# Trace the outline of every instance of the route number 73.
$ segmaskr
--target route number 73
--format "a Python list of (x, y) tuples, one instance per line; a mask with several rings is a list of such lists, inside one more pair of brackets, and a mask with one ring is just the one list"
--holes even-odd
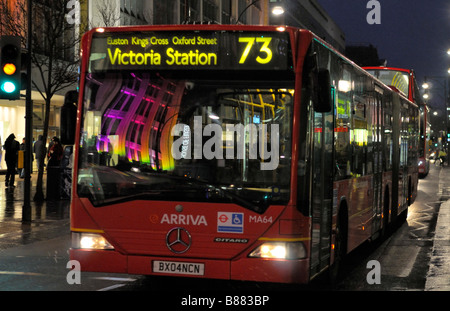
[(273, 37), (240, 37), (239, 40), (240, 43), (246, 43), (246, 46), (243, 52), (239, 61), (239, 64), (244, 64), (246, 61), (250, 52), (253, 48), (255, 41), (258, 43), (263, 43), (259, 50), (260, 55), (256, 57), (256, 61), (261, 64), (266, 64), (270, 62), (272, 58), (272, 50), (268, 47)]

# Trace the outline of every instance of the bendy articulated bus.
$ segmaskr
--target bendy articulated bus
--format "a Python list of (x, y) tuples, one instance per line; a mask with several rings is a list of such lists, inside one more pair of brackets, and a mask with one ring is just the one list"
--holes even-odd
[(362, 67), (367, 71), (383, 82), (384, 84), (393, 86), (401, 92), (411, 101), (417, 104), (420, 110), (420, 131), (419, 154), (419, 160), (418, 164), (419, 168), (419, 176), (424, 177), (429, 173), (429, 148), (429, 139), (431, 130), (428, 118), (429, 110), (420, 93), (420, 90), (416, 79), (414, 70), (389, 67)]
[(82, 42), (82, 60), (75, 144), (71, 215), (72, 246), (69, 257), (80, 262), (82, 271), (91, 271), (289, 283), (306, 283), (327, 269), (334, 272), (344, 256), (365, 241), (379, 236), (397, 218), (403, 216), (417, 194), (417, 156), (419, 132), (419, 111), (416, 105), (351, 62), (309, 31), (288, 27), (215, 25), (179, 25), (175, 26), (148, 26), (93, 29), (84, 35)]

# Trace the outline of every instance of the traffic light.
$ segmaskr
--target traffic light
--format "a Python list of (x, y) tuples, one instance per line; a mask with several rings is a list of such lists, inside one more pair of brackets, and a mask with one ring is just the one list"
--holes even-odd
[(20, 99), (21, 80), (21, 41), (19, 36), (2, 36), (0, 39), (0, 99), (6, 99), (13, 100)]

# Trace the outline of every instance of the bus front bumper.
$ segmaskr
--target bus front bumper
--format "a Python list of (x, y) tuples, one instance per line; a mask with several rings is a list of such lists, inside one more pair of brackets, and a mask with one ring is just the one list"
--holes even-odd
[(191, 258), (187, 258), (125, 255), (113, 250), (98, 250), (70, 249), (70, 260), (76, 260), (80, 263), (81, 271), (86, 272), (124, 273), (128, 274), (169, 276), (248, 281), (263, 282), (288, 283), (293, 283), (304, 284), (309, 282), (309, 272), (308, 267), (309, 263), (308, 259), (288, 260), (254, 258), (242, 257), (231, 260), (226, 260)]

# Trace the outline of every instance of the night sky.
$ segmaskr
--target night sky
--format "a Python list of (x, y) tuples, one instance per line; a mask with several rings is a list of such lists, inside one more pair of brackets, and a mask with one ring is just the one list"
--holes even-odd
[[(370, 0), (316, 0), (334, 20), (345, 34), (347, 45), (363, 43), (367, 45), (370, 43), (378, 49), (379, 58), (387, 60), (387, 67), (411, 68), (415, 70), (420, 86), (425, 76), (448, 76), (447, 70), (450, 65), (450, 56), (446, 53), (450, 46), (450, 0), (378, 0), (381, 6), (381, 24), (369, 25), (366, 18), (371, 9), (365, 8)], [(444, 106), (444, 99), (443, 78), (437, 94), (433, 92), (430, 104)]]

